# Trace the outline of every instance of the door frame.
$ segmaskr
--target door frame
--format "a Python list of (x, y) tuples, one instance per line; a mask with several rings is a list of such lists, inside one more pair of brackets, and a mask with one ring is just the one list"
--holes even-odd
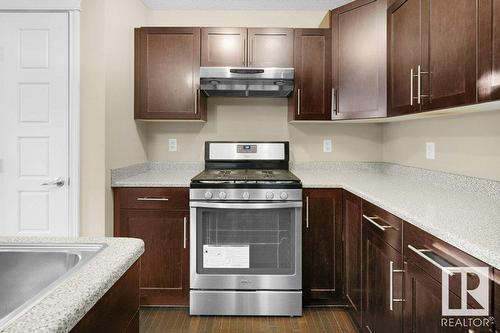
[(5, 12), (17, 13), (30, 12), (63, 12), (68, 14), (69, 42), (68, 95), (68, 136), (69, 140), (68, 165), (68, 196), (69, 201), (68, 228), (68, 237), (78, 237), (80, 234), (80, 7), (80, 0), (0, 0), (0, 13)]

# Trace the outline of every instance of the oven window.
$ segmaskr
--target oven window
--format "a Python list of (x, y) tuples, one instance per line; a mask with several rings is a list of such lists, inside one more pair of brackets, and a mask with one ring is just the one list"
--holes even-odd
[(197, 274), (243, 274), (290, 275), (295, 272), (295, 218), (296, 210), (292, 208), (282, 209), (219, 209), (197, 208)]

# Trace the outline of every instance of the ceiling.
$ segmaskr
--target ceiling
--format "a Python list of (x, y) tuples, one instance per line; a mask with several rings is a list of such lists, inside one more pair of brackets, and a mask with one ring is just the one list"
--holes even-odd
[(353, 0), (142, 0), (150, 9), (165, 10), (326, 10), (336, 8)]

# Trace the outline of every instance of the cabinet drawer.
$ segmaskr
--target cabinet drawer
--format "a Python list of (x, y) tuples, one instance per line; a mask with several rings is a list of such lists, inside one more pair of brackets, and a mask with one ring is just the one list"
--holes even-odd
[[(406, 261), (411, 262), (419, 267), (438, 282), (442, 282), (442, 271), (440, 267), (469, 267), (488, 267), (488, 265), (464, 252), (445, 242), (410, 224), (405, 222), (404, 227), (404, 234), (403, 253)], [(455, 294), (460, 295), (460, 274), (453, 275), (449, 279), (450, 288)], [(472, 285), (476, 282), (468, 280)], [(473, 301), (471, 305), (476, 305)]]
[(125, 208), (130, 209), (162, 209), (185, 210), (189, 210), (189, 193), (188, 189), (182, 188), (115, 188), (115, 206), (117, 206), (121, 209)]
[(402, 253), (402, 220), (399, 218), (372, 204), (364, 200), (362, 204), (363, 208), (363, 219), (362, 228), (368, 228), (376, 233), (388, 244), (398, 251)]

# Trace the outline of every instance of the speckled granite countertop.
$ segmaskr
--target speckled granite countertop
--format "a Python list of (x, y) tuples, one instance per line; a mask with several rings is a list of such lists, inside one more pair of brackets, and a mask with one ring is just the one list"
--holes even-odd
[[(342, 162), (292, 163), (291, 169), (302, 181), (304, 188), (343, 188), (439, 238), (489, 264), (500, 269), (500, 186), (499, 182), (383, 163)], [(168, 164), (154, 163), (124, 168), (114, 172), (113, 187), (170, 187), (175, 186), (188, 187), (190, 179), (203, 169), (203, 165), (199, 163), (187, 164)]]
[(0, 331), (4, 333), (45, 332), (69, 332), (80, 320), (144, 252), (144, 244), (142, 240), (129, 238), (106, 238), (102, 237), (80, 238), (53, 238), (31, 237), (0, 237), (0, 243), (104, 243), (108, 245), (93, 258), (82, 266), (58, 286), (54, 290), (8, 326)]

